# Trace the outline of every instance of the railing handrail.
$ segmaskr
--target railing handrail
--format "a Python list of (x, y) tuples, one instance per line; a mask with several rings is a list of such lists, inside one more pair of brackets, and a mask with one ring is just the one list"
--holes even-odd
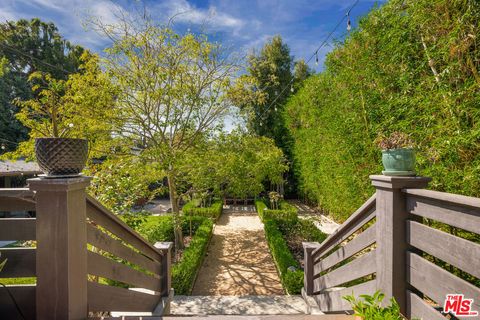
[(28, 188), (0, 188), (0, 197), (8, 197), (17, 198), (34, 201), (35, 192), (32, 191)]
[(447, 202), (464, 207), (469, 207), (480, 208), (480, 198), (449, 193), (437, 191), (422, 189), (402, 189), (403, 192), (409, 195), (417, 196), (434, 200), (439, 201)]
[(329, 236), (321, 243), (319, 247), (312, 252), (312, 256), (316, 257), (324, 253), (325, 249), (328, 249), (331, 245), (333, 243), (346, 232), (348, 232), (353, 227), (357, 225), (363, 218), (369, 214), (372, 207), (375, 207), (376, 199), (376, 193), (375, 193), (343, 223), (336, 231)]
[[(89, 203), (97, 209), (106, 217), (113, 221), (116, 224), (120, 226), (128, 233), (133, 236), (154, 251), (158, 253), (158, 249), (156, 248), (140, 235), (114, 214), (112, 213), (96, 199), (89, 195), (87, 195), (87, 203)], [(122, 235), (117, 235), (120, 236)]]

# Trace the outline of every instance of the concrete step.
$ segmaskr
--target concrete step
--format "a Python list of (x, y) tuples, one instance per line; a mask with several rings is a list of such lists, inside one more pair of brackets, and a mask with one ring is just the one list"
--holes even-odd
[(198, 316), (166, 316), (162, 317), (140, 316), (111, 317), (97, 318), (93, 318), (90, 320), (185, 320), (189, 319), (196, 320), (291, 320), (289, 319), (296, 320), (355, 320), (354, 316), (344, 315), (337, 315), (331, 314), (329, 315), (262, 315), (252, 316), (230, 315), (220, 315)]
[(301, 296), (274, 295), (276, 296), (174, 296), (170, 309), (171, 315), (191, 316), (210, 315), (303, 315), (307, 313), (307, 305)]

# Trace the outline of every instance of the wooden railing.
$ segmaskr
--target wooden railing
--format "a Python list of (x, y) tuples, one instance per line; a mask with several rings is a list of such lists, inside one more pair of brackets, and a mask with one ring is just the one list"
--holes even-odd
[(309, 295), (313, 295), (318, 305), (321, 310), (336, 311), (348, 310), (349, 306), (342, 297), (349, 294), (353, 291), (357, 294), (372, 294), (375, 290), (375, 283), (373, 275), (376, 271), (375, 258), (376, 251), (374, 247), (375, 241), (375, 213), (376, 196), (374, 195), (343, 224), (321, 244), (311, 243), (304, 243), (305, 265), (305, 292)]
[(36, 285), (16, 285), (8, 286), (8, 290), (0, 287), (0, 319), (22, 319), (8, 292), (12, 294), (21, 312), (28, 319), (85, 319), (89, 315), (114, 311), (128, 311), (151, 312), (156, 315), (168, 313), (171, 287), (171, 243), (150, 244), (116, 216), (110, 212), (94, 199), (86, 195), (85, 189), (89, 182), (89, 178), (72, 178), (70, 179), (30, 179), (30, 189), (0, 189), (0, 211), (36, 211), (36, 218), (0, 218), (0, 241), (13, 241), (36, 240), (36, 248), (17, 247), (0, 249), (2, 256), (0, 261), (7, 257), (7, 263), (0, 275), (0, 282), (5, 278), (35, 277)]
[[(24, 316), (28, 319), (33, 319), (35, 315), (35, 285), (36, 267), (35, 269), (36, 248), (32, 247), (33, 243), (28, 247), (14, 247), (0, 248), (0, 262), (7, 259), (7, 262), (0, 274), (0, 283), (3, 282), (1, 278), (18, 278), (18, 283), (32, 282), (30, 284), (19, 284), (7, 285), (8, 289), (15, 300)], [(20, 217), (0, 218), (0, 241), (6, 241), (11, 242), (36, 240), (35, 218)], [(29, 213), (34, 216), (35, 206), (34, 193), (27, 189), (0, 189), (0, 211), (6, 213), (18, 213)], [(5, 288), (0, 287), (0, 318), (5, 319), (21, 319), (11, 298)]]
[[(140, 236), (121, 220), (111, 213), (93, 198), (87, 197), (87, 217), (89, 221), (87, 225), (87, 240), (89, 245), (87, 273), (91, 276), (88, 283), (88, 291), (89, 311), (154, 311), (161, 302), (162, 297), (169, 296), (170, 284), (169, 265), (171, 244), (159, 243), (153, 246)], [(113, 281), (121, 282), (122, 286), (112, 286)], [(104, 279), (103, 284), (99, 283), (98, 279)], [(121, 288), (128, 285), (131, 289)]]
[[(416, 190), (408, 189), (404, 191), (407, 197), (407, 211), (413, 215), (411, 220), (407, 221), (407, 242), (411, 247), (407, 254), (407, 272), (406, 279), (412, 287), (407, 293), (407, 314), (412, 318), (437, 319), (446, 319), (439, 311), (443, 306), (447, 294), (459, 293), (464, 294), (466, 298), (474, 299), (472, 308), (480, 313), (480, 248), (480, 199), (476, 198), (426, 190)], [(476, 286), (462, 278), (476, 279)], [(446, 268), (441, 267), (448, 264)], [(428, 301), (423, 297), (428, 297)]]
[(400, 305), (402, 313), (410, 319), (448, 319), (445, 314), (441, 313), (447, 294), (464, 294), (465, 298), (474, 299), (473, 310), (480, 312), (480, 199), (469, 197), (420, 189), (425, 187), (431, 179), (420, 177), (397, 177), (371, 176), (372, 183), (378, 191), (334, 233), (322, 243), (304, 243), (305, 261), (305, 294), (314, 297), (320, 309), (325, 312), (347, 311), (352, 308), (341, 298), (346, 295), (371, 294), (379, 289), (388, 297), (394, 297)]

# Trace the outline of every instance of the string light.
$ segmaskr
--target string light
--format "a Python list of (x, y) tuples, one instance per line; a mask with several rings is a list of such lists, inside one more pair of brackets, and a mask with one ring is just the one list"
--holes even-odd
[(347, 27), (347, 31), (350, 31), (351, 29), (351, 22), (349, 12), (348, 14)]
[(292, 83), (291, 88), (291, 92), (293, 93), (294, 92), (294, 88)]
[(319, 59), (318, 58), (318, 51), (316, 51), (315, 54), (315, 65), (318, 66)]

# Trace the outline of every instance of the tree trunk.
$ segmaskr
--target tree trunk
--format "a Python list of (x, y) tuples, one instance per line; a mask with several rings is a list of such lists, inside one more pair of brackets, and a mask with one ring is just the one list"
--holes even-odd
[(182, 249), (184, 248), (183, 237), (180, 218), (180, 213), (178, 201), (178, 196), (176, 191), (176, 187), (174, 173), (171, 171), (167, 173), (168, 185), (169, 189), (170, 203), (172, 208), (174, 229), (175, 241), (175, 250)]

